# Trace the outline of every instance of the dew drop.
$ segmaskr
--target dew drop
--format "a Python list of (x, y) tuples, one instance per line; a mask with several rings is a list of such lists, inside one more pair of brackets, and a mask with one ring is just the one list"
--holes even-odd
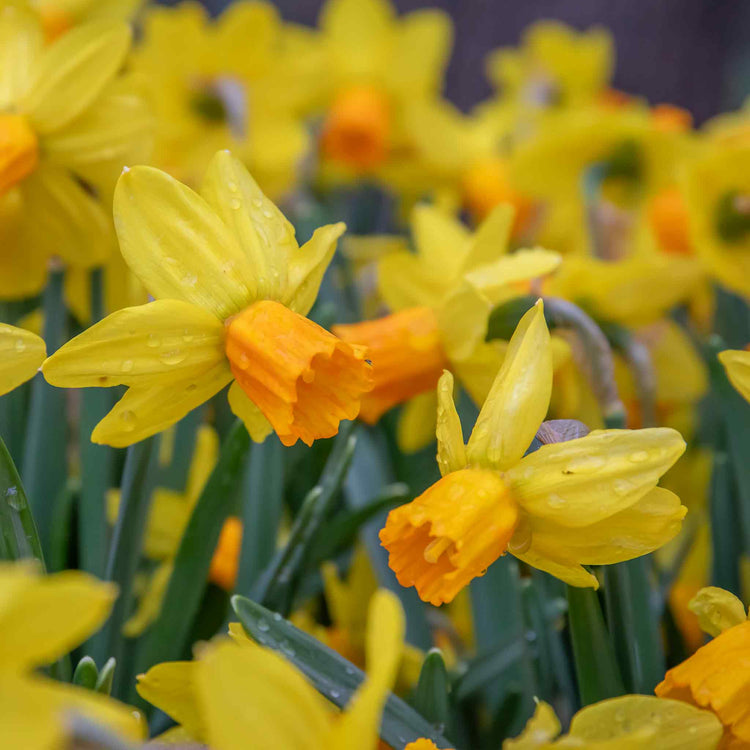
[(239, 199), (233, 198), (235, 199), (231, 199), (229, 204), (232, 209), (235, 210), (239, 210), (241, 207), (241, 203)]
[(306, 383), (311, 384), (315, 379), (315, 374), (314, 370), (310, 369), (306, 369), (302, 374), (302, 380)]
[(634, 463), (642, 463), (648, 460), (649, 455), (647, 451), (640, 450), (642, 451), (637, 451), (633, 453), (628, 456), (629, 460)]
[(551, 493), (548, 497), (548, 505), (553, 508), (559, 508), (566, 504), (566, 500), (562, 497), (555, 493)]
[(269, 624), (266, 620), (260, 619), (257, 624), (258, 630), (262, 631), (263, 632), (267, 632), (270, 628)]
[(122, 372), (127, 373), (133, 371), (134, 364), (132, 360), (128, 359), (122, 362), (121, 367)]
[(18, 511), (22, 510), (26, 505), (24, 497), (18, 493), (16, 486), (9, 486), (6, 491), (6, 501), (8, 505), (15, 510)]
[(335, 700), (339, 698), (341, 694), (339, 690), (335, 689), (331, 689), (330, 692), (330, 697)]
[(20, 338), (16, 340), (15, 345), (15, 349), (17, 352), (21, 352), (25, 351), (26, 347), (26, 346), (25, 342), (21, 339)]
[(149, 333), (146, 342), (147, 346), (153, 348), (158, 347), (161, 343), (161, 339), (157, 335), (153, 333)]
[(283, 619), (280, 613), (276, 612), (274, 613), (273, 614), (273, 620), (277, 622), (279, 622)]
[(185, 359), (185, 354), (183, 350), (179, 349), (174, 349), (172, 350), (165, 351), (160, 354), (159, 358), (161, 362), (167, 365), (177, 365)]
[(132, 410), (125, 410), (119, 414), (122, 424), (123, 428), (127, 431), (131, 431), (135, 429), (136, 415)]
[(256, 198), (252, 199), (252, 205), (257, 208), (259, 208), (263, 205), (263, 201), (259, 198)]
[(232, 192), (236, 192), (238, 188), (238, 186), (236, 182), (230, 180), (227, 184), (228, 189)]
[(183, 330), (183, 337), (182, 335), (183, 340), (187, 343), (191, 342), (194, 338), (194, 334), (188, 329)]
[(290, 657), (294, 657), (296, 652), (292, 644), (285, 640), (283, 640), (280, 645), (281, 651), (286, 655)]
[(236, 365), (242, 370), (247, 370), (250, 364), (250, 360), (248, 356), (245, 352), (240, 352), (238, 358)]
[(631, 490), (633, 486), (632, 482), (626, 479), (619, 478), (614, 480), (613, 485), (613, 489), (616, 494), (622, 496), (626, 494)]
[(197, 276), (193, 274), (188, 273), (183, 276), (182, 281), (183, 285), (191, 287), (195, 287), (198, 281)]
[(605, 460), (602, 456), (594, 455), (575, 457), (566, 466), (562, 472), (566, 474), (584, 474), (594, 472), (601, 468), (605, 465)]
[(263, 216), (267, 218), (272, 218), (273, 214), (268, 208), (264, 208), (262, 212)]

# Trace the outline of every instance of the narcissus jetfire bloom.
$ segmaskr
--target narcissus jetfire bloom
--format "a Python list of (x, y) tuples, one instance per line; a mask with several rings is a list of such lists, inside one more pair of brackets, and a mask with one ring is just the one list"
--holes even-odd
[(745, 399), (750, 402), (750, 351), (746, 350), (726, 350), (719, 353), (718, 357), (724, 367), (730, 382)]
[(730, 750), (739, 750), (750, 746), (750, 662), (750, 625), (744, 605), (732, 593), (713, 587), (701, 589), (689, 606), (698, 616), (700, 627), (713, 636), (712, 640), (679, 665), (669, 670), (655, 691), (658, 696), (679, 700), (714, 712), (725, 729), (721, 747)]
[(137, 688), (140, 695), (176, 720), (181, 725), (161, 738), (199, 741), (216, 750), (242, 750), (248, 747), (299, 748), (322, 748), (374, 750), (377, 746), (381, 712), (396, 674), (403, 644), (404, 616), (397, 598), (390, 592), (381, 589), (372, 599), (369, 610), (367, 633), (368, 676), (343, 712), (339, 712), (319, 694), (299, 672), (281, 656), (251, 642), (237, 624), (229, 625), (234, 642), (223, 640), (205, 647), (195, 662), (168, 662), (156, 666), (140, 677)]
[(713, 750), (719, 746), (722, 733), (721, 725), (711, 713), (673, 700), (665, 700), (645, 695), (626, 695), (585, 706), (573, 716), (568, 733), (561, 736), (561, 726), (553, 710), (547, 703), (539, 702), (535, 712), (520, 736), (503, 742), (503, 750), (553, 750), (557, 748), (587, 748), (593, 750), (647, 750), (657, 747), (667, 750)]
[(130, 47), (131, 32), (127, 24), (101, 20), (79, 26), (45, 48), (40, 24), (33, 10), (14, 3), (4, 5), (0, 17), (0, 298), (21, 298), (38, 293), (44, 285), (49, 257), (60, 256), (66, 263), (87, 268), (101, 264), (113, 247), (112, 230), (102, 203), (107, 202), (122, 165), (128, 160), (146, 158), (149, 147), (150, 116), (131, 78), (117, 77)]
[(403, 586), (414, 586), (422, 599), (436, 605), (451, 601), (462, 588), (506, 552), (575, 586), (598, 588), (597, 579), (581, 566), (618, 563), (653, 551), (677, 535), (686, 511), (677, 496), (655, 484), (684, 451), (685, 444), (678, 432), (667, 428), (595, 431), (579, 439), (547, 445), (524, 457), (547, 411), (552, 387), (552, 352), (541, 299), (521, 320), (466, 446), (452, 396), (453, 375), (444, 373), (438, 386), (438, 463), (443, 477), (415, 500), (391, 511), (379, 537), (389, 556), (389, 564)]
[(293, 227), (259, 188), (242, 164), (226, 152), (218, 152), (210, 165), (199, 194), (155, 168), (136, 167), (121, 175), (115, 194), (115, 222), (123, 257), (156, 301), (116, 312), (67, 343), (43, 364), (43, 372), (50, 383), (63, 387), (130, 386), (126, 394), (94, 430), (92, 440), (117, 446), (129, 445), (166, 428), (232, 382), (228, 401), (254, 438), (260, 440), (273, 428), (285, 445), (336, 435), (340, 421), (358, 416), (361, 395), (372, 386), (366, 349), (345, 343), (304, 317), (314, 302), (324, 272), (345, 227), (342, 223), (321, 227), (301, 249), (295, 241)]
[(145, 727), (136, 711), (102, 694), (49, 679), (35, 671), (40, 667), (51, 664), (79, 645), (99, 628), (108, 617), (117, 592), (112, 584), (101, 582), (82, 572), (68, 571), (43, 577), (32, 563), (3, 563), (0, 567), (0, 718), (3, 742), (7, 747), (41, 750), (69, 746), (69, 720), (77, 714), (103, 725), (132, 741), (144, 740)]
[(45, 343), (40, 337), (24, 329), (0, 323), (0, 397), (34, 376), (44, 360), (46, 353)]
[[(378, 263), (378, 284), (381, 295), (393, 313), (383, 318), (356, 324), (335, 326), (334, 331), (347, 341), (368, 346), (374, 370), (375, 387), (364, 399), (360, 416), (366, 422), (375, 423), (389, 408), (412, 399), (403, 422), (421, 422), (431, 433), (436, 405), (435, 398), (413, 399), (421, 394), (433, 393), (444, 367), (452, 367), (477, 403), (482, 403), (504, 356), (501, 342), (485, 342), (488, 320), (494, 306), (528, 289), (533, 280), (551, 273), (561, 262), (556, 253), (537, 248), (506, 254), (513, 218), (513, 208), (507, 205), (497, 206), (473, 234), (458, 220), (431, 206), (419, 205), (414, 210), (411, 224), (417, 253), (405, 249), (387, 254)], [(405, 438), (407, 445), (418, 445), (422, 441)]]

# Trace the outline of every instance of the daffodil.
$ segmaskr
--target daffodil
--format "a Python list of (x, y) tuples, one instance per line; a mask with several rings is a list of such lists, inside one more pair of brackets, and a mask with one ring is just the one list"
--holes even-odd
[(746, 350), (726, 350), (719, 353), (718, 357), (725, 369), (727, 376), (732, 384), (736, 389), (746, 400), (750, 402), (750, 351)]
[(40, 337), (24, 329), (0, 323), (0, 396), (4, 395), (31, 378), (36, 374), (46, 355), (45, 343)]
[(582, 566), (611, 564), (647, 554), (670, 540), (679, 530), (686, 511), (675, 494), (656, 486), (660, 477), (684, 451), (685, 445), (678, 432), (667, 428), (593, 431), (583, 438), (546, 445), (524, 456), (547, 412), (552, 384), (552, 353), (541, 300), (521, 320), (466, 446), (452, 397), (453, 377), (444, 372), (438, 387), (438, 463), (443, 477), (415, 500), (391, 511), (379, 537), (389, 553), (389, 563), (402, 586), (414, 586), (422, 599), (437, 605), (448, 601), (506, 551), (574, 586), (598, 588), (597, 579)]
[(703, 138), (702, 146), (695, 158), (685, 163), (682, 186), (689, 222), (690, 238), (696, 252), (713, 276), (729, 289), (750, 297), (750, 117), (746, 110), (729, 126), (710, 128)]
[(277, 197), (292, 186), (309, 140), (304, 124), (296, 112), (305, 95), (304, 89), (289, 69), (295, 62), (286, 51), (284, 26), (272, 3), (260, 1), (233, 3), (215, 20), (199, 3), (183, 2), (174, 7), (150, 7), (143, 15), (143, 38), (133, 53), (132, 68), (144, 81), (156, 118), (155, 164), (190, 186), (197, 186), (214, 152), (228, 147), (249, 167), (266, 194)]
[(381, 711), (396, 674), (403, 641), (404, 617), (398, 600), (391, 592), (380, 590), (370, 604), (367, 634), (368, 677), (341, 714), (319, 694), (300, 673), (281, 656), (252, 643), (237, 625), (230, 626), (234, 642), (224, 640), (205, 646), (195, 662), (176, 662), (157, 665), (139, 677), (137, 689), (140, 695), (176, 720), (180, 726), (172, 737), (204, 743), (214, 750), (238, 750), (249, 747), (346, 749), (355, 747), (369, 750), (377, 747)]
[[(373, 366), (375, 386), (363, 401), (360, 417), (366, 422), (375, 423), (390, 407), (411, 400), (403, 417), (402, 445), (416, 447), (424, 443), (424, 431), (432, 432), (436, 402), (433, 391), (444, 368), (451, 367), (477, 403), (483, 402), (502, 360), (504, 348), (500, 342), (485, 342), (488, 320), (494, 306), (528, 289), (533, 280), (550, 273), (559, 266), (560, 258), (556, 253), (537, 248), (505, 255), (513, 219), (513, 209), (508, 205), (497, 206), (473, 235), (457, 220), (430, 206), (420, 205), (413, 211), (412, 230), (417, 252), (402, 251), (390, 253), (378, 262), (378, 283), (381, 296), (393, 313), (382, 318), (357, 324), (336, 326), (333, 331), (349, 342), (368, 345)], [(423, 425), (420, 434), (411, 435), (410, 422)]]
[(750, 702), (747, 697), (750, 692), (750, 625), (744, 605), (731, 593), (712, 587), (700, 591), (691, 603), (691, 608), (696, 614), (702, 629), (715, 637), (686, 660), (666, 673), (664, 680), (655, 689), (659, 697), (672, 698), (712, 711), (717, 716), (724, 728), (722, 748), (739, 749), (750, 745)]
[(546, 20), (534, 23), (524, 31), (521, 47), (495, 50), (488, 58), (486, 66), (489, 78), (499, 90), (502, 100), (509, 100), (524, 110), (555, 108), (567, 109), (592, 104), (604, 91), (613, 75), (614, 61), (614, 48), (612, 36), (602, 28), (595, 27), (581, 33), (558, 21)]
[(675, 700), (665, 700), (645, 695), (627, 695), (588, 705), (574, 715), (567, 734), (561, 735), (561, 726), (552, 708), (544, 702), (540, 702), (521, 735), (503, 742), (503, 750), (553, 750), (557, 748), (584, 748), (591, 750), (647, 750), (656, 747), (672, 750), (713, 750), (719, 747), (722, 735), (721, 725), (711, 713)]
[(67, 343), (43, 364), (43, 372), (50, 383), (63, 387), (130, 386), (126, 394), (94, 430), (92, 440), (118, 446), (128, 445), (167, 428), (231, 382), (229, 406), (245, 423), (254, 439), (263, 439), (273, 427), (285, 445), (336, 435), (340, 421), (358, 416), (361, 395), (372, 385), (365, 349), (345, 343), (304, 317), (314, 302), (324, 272), (344, 227), (341, 223), (320, 228), (302, 248), (296, 244), (293, 227), (259, 188), (244, 166), (227, 152), (218, 152), (211, 163), (199, 194), (154, 167), (135, 167), (121, 175), (115, 194), (115, 222), (123, 257), (156, 301), (116, 312)]
[(41, 576), (34, 564), (2, 562), (0, 566), (0, 723), (4, 746), (29, 750), (53, 750), (67, 745), (70, 733), (70, 720), (78, 714), (103, 725), (133, 741), (144, 739), (144, 725), (137, 712), (99, 693), (54, 681), (34, 671), (61, 658), (99, 628), (108, 616), (117, 593), (114, 585), (101, 582), (82, 572), (68, 571), (49, 576)]
[(45, 282), (48, 259), (57, 255), (70, 264), (88, 268), (102, 263), (113, 246), (112, 231), (103, 204), (108, 200), (121, 166), (128, 160), (148, 156), (150, 117), (132, 79), (118, 76), (130, 46), (130, 29), (123, 23), (100, 21), (79, 26), (45, 48), (41, 26), (33, 11), (18, 4), (6, 4), (0, 14), (0, 298), (20, 298), (39, 293)]
[[(216, 464), (219, 450), (219, 440), (216, 431), (210, 425), (201, 425), (196, 432), (195, 447), (183, 493), (163, 487), (156, 487), (152, 495), (144, 533), (143, 550), (144, 557), (159, 564), (150, 574), (141, 577), (142, 585), (137, 608), (122, 629), (126, 637), (136, 637), (159, 615), (162, 602), (174, 565), (174, 559), (193, 510), (208, 479)], [(114, 524), (118, 514), (121, 494), (119, 489), (112, 488), (107, 493), (107, 513), (110, 524)], [(217, 577), (213, 564), (208, 578), (214, 581)]]
[(448, 15), (436, 9), (423, 9), (398, 17), (389, 0), (328, 0), (321, 11), (319, 43), (323, 53), (318, 111), (322, 111), (323, 122), (320, 140), (323, 173), (326, 180), (344, 180), (364, 175), (396, 180), (400, 172), (409, 171), (411, 146), (404, 120), (407, 109), (415, 102), (437, 97), (452, 44), (452, 27)]

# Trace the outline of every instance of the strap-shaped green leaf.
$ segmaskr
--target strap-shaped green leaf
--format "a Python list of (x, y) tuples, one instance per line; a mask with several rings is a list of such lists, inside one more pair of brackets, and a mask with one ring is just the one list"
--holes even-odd
[(415, 710), (432, 724), (437, 731), (444, 731), (449, 721), (449, 679), (441, 651), (437, 649), (430, 649), (423, 662), (418, 681), (411, 703)]
[[(364, 673), (337, 653), (306, 633), (298, 629), (279, 615), (244, 597), (233, 596), (232, 605), (247, 634), (258, 643), (281, 653), (310, 680), (317, 690), (338, 707), (346, 706), (353, 694), (366, 677)], [(401, 750), (409, 743), (421, 737), (430, 739), (440, 748), (451, 748), (451, 743), (438, 733), (428, 721), (397, 696), (390, 695), (387, 700), (381, 723), (381, 738), (396, 750)]]

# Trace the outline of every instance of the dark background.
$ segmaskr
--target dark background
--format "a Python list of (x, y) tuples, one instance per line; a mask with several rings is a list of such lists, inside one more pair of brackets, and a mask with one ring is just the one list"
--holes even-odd
[[(689, 109), (699, 123), (723, 110), (737, 108), (750, 92), (750, 0), (394, 0), (401, 13), (421, 7), (438, 7), (447, 11), (453, 19), (456, 35), (453, 55), (447, 78), (446, 95), (461, 108), (468, 109), (487, 95), (490, 89), (484, 75), (484, 56), (498, 46), (517, 44), (523, 29), (533, 21), (542, 18), (556, 18), (582, 30), (597, 23), (606, 26), (614, 35), (617, 53), (615, 86), (629, 93), (645, 96), (651, 103), (670, 102)], [(323, 0), (274, 0), (284, 19), (314, 25)], [(218, 12), (229, 3), (225, 0), (202, 0), (212, 12)]]

